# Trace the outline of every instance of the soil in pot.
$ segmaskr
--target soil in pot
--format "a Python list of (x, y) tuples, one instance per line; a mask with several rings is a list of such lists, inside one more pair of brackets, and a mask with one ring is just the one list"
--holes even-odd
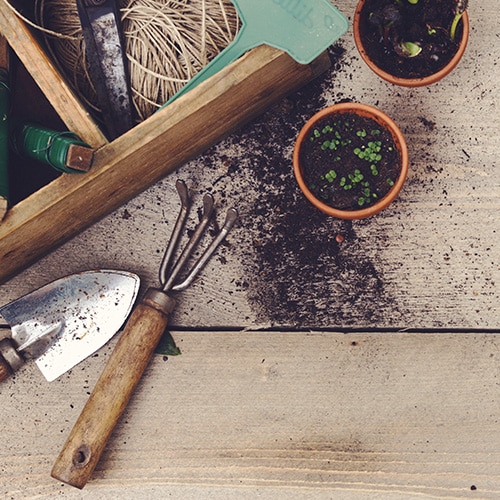
[(463, 24), (458, 22), (454, 39), (449, 35), (458, 0), (419, 0), (414, 5), (407, 0), (366, 0), (360, 16), (360, 37), (365, 50), (376, 65), (391, 75), (402, 78), (422, 78), (436, 73), (449, 63), (457, 51), (463, 34)]
[(381, 200), (393, 186), (400, 174), (401, 157), (390, 132), (379, 125), (375, 120), (348, 112), (322, 117), (306, 137), (300, 149), (300, 163), (305, 183), (318, 199), (329, 206), (342, 210), (357, 210), (368, 207)]

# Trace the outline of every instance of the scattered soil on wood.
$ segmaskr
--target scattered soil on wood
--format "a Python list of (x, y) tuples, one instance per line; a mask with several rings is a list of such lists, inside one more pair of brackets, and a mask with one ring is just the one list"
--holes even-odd
[[(463, 32), (462, 21), (458, 25), (454, 42), (449, 35), (456, 5), (456, 0), (420, 0), (415, 6), (405, 1), (398, 7), (393, 0), (367, 0), (360, 17), (360, 32), (363, 45), (367, 53), (378, 67), (393, 75), (402, 78), (418, 78), (428, 76), (435, 73), (441, 69), (450, 61), (457, 51)], [(395, 49), (401, 41), (414, 42), (421, 46), (422, 50), (418, 56), (412, 57), (404, 57), (397, 53)], [(397, 21), (383, 21), (395, 10), (400, 13), (400, 17), (396, 15)]]
[[(332, 68), (329, 72), (281, 101), (267, 112), (206, 154), (202, 159), (205, 168), (218, 167), (211, 162), (223, 162), (228, 170), (214, 183), (213, 192), (223, 203), (226, 195), (233, 200), (239, 197), (239, 233), (244, 239), (239, 243), (244, 273), (237, 286), (246, 293), (259, 322), (273, 326), (300, 328), (374, 326), (384, 318), (384, 326), (391, 320), (384, 317), (388, 307), (395, 311), (394, 300), (388, 293), (363, 241), (358, 236), (352, 222), (329, 217), (312, 206), (301, 192), (294, 178), (291, 158), (293, 146), (299, 130), (311, 116), (326, 105), (321, 96), (326, 82), (344, 68), (349, 71), (350, 63), (345, 59), (345, 51), (340, 42), (330, 49)], [(352, 100), (339, 92), (335, 102)], [(248, 195), (249, 188), (255, 190), (256, 195)], [(227, 186), (232, 190), (229, 194), (225, 192)], [(367, 224), (365, 220), (355, 224)]]
[(359, 116), (354, 113), (346, 112), (321, 119), (305, 139), (300, 149), (300, 161), (305, 182), (308, 187), (319, 200), (335, 208), (343, 210), (355, 210), (368, 207), (381, 200), (388, 192), (400, 174), (400, 155), (390, 132), (382, 127), (373, 119)]

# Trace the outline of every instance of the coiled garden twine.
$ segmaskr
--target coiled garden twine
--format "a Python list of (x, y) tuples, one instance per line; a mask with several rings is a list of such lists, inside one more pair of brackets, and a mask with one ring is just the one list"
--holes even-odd
[[(233, 40), (239, 28), (239, 20), (235, 9), (230, 0), (119, 0), (133, 101), (139, 120), (145, 119), (160, 107), (202, 68)], [(52, 57), (78, 96), (98, 113), (96, 96), (89, 77), (85, 61), (83, 37), (77, 12), (75, 0), (35, 0), (35, 21), (40, 28)]]

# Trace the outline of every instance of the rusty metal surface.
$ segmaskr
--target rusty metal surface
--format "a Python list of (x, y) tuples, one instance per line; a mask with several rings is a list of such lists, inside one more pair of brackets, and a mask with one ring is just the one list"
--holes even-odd
[(77, 5), (83, 32), (85, 44), (85, 52), (89, 65), (90, 76), (97, 93), (106, 127), (110, 138), (115, 138), (132, 128), (132, 106), (121, 33), (120, 28), (120, 18), (117, 5), (115, 0), (77, 0)]

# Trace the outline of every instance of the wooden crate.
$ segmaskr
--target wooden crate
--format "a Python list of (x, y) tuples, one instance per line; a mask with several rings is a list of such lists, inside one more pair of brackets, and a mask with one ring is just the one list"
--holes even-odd
[(28, 26), (9, 8), (0, 4), (0, 31), (68, 129), (74, 132), (96, 149), (93, 167), (89, 173), (82, 175), (63, 174), (13, 206), (0, 226), (0, 282), (17, 273), (51, 250), (115, 209), (243, 124), (261, 113), (285, 95), (302, 86), (326, 70), (331, 63), (326, 52), (308, 65), (300, 65), (283, 52), (264, 46), (256, 48), (222, 71), (172, 103), (112, 142), (108, 142), (102, 132), (48, 57)]

